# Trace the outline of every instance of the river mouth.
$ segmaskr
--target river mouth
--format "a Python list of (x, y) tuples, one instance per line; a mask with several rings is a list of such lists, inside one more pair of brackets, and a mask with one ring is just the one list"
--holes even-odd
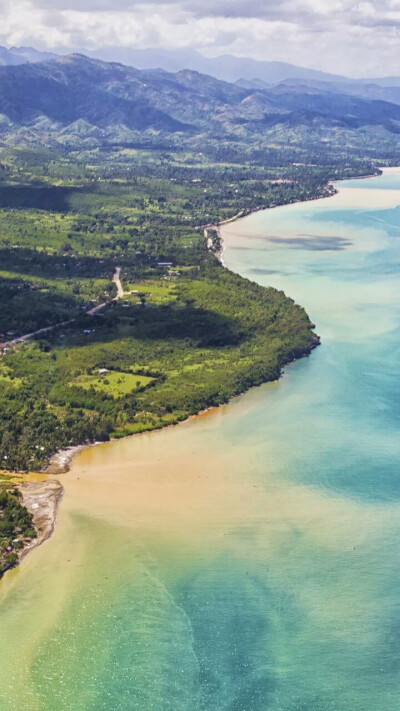
[(283, 289), (305, 307), (316, 324), (323, 343), (311, 356), (288, 367), (281, 381), (257, 388), (227, 405), (176, 427), (87, 449), (77, 456), (69, 473), (62, 476), (65, 492), (54, 537), (0, 582), (0, 620), (3, 643), (0, 650), (0, 711), (140, 711), (285, 711), (343, 709), (354, 711), (391, 711), (399, 705), (397, 612), (400, 586), (398, 540), (400, 529), (399, 422), (398, 373), (400, 294), (397, 275), (400, 268), (400, 175), (398, 171), (385, 171), (382, 177), (340, 184), (337, 197), (258, 213), (223, 228), (225, 264), (251, 279)]

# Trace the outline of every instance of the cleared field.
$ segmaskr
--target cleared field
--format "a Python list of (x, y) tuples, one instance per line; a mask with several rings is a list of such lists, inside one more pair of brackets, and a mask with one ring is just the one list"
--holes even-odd
[(122, 397), (129, 394), (134, 391), (148, 386), (154, 379), (150, 377), (141, 375), (114, 371), (109, 371), (103, 374), (91, 375), (85, 375), (79, 376), (68, 384), (72, 386), (89, 390), (92, 388), (99, 392), (103, 392), (115, 398)]
[(130, 284), (124, 287), (127, 292), (138, 292), (131, 295), (139, 298), (142, 294), (145, 298), (146, 302), (158, 305), (176, 301), (177, 295), (177, 287), (176, 282), (163, 280), (145, 280)]

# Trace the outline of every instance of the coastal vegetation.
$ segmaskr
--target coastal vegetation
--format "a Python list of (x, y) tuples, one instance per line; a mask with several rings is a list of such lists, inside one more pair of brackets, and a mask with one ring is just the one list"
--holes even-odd
[(17, 489), (13, 488), (9, 489), (10, 484), (2, 482), (0, 484), (0, 579), (5, 571), (17, 564), (21, 552), (37, 535), (35, 530), (32, 516), (21, 502), (21, 494)]

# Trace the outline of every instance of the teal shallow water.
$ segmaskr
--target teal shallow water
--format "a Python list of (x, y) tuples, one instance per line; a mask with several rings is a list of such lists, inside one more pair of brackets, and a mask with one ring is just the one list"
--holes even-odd
[(258, 213), (225, 228), (225, 260), (229, 267), (261, 283), (282, 288), (307, 308), (324, 343), (310, 358), (291, 365), (280, 382), (254, 390), (219, 411), (172, 429), (99, 447), (80, 454), (65, 481), (66, 491), (54, 537), (0, 584), (0, 711), (377, 711), (392, 711), (400, 707), (400, 364), (400, 285), (400, 173), (390, 171), (380, 178), (342, 183), (339, 197)]

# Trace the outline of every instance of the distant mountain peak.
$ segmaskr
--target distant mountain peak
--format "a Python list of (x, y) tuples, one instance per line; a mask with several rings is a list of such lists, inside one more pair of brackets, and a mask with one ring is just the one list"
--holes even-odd
[(10, 48), (0, 47), (0, 65), (7, 66), (7, 65), (16, 66), (20, 64), (31, 63), (39, 63), (57, 57), (57, 55), (51, 52), (41, 51), (31, 47), (24, 46), (18, 47), (14, 46)]

